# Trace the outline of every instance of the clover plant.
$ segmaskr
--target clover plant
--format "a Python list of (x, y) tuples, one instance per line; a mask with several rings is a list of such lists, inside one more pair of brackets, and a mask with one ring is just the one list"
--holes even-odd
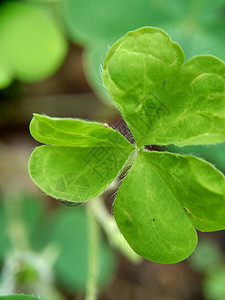
[(167, 152), (147, 151), (146, 145), (167, 145), (174, 144), (178, 146), (219, 143), (225, 140), (225, 63), (212, 55), (202, 55), (196, 56), (185, 62), (184, 53), (178, 44), (172, 41), (164, 31), (151, 27), (145, 27), (129, 32), (112, 46), (104, 62), (102, 76), (103, 82), (112, 100), (128, 125), (135, 139), (134, 146), (118, 132), (107, 125), (83, 120), (66, 118), (62, 119), (35, 114), (30, 125), (31, 134), (39, 142), (47, 144), (36, 148), (31, 155), (29, 163), (29, 170), (31, 178), (44, 192), (56, 198), (74, 202), (84, 202), (101, 194), (122, 171), (124, 164), (131, 166), (118, 191), (114, 204), (115, 219), (121, 232), (134, 251), (149, 260), (164, 263), (175, 263), (186, 259), (194, 250), (197, 244), (197, 236), (196, 229), (202, 231), (217, 231), (225, 228), (225, 182), (223, 174), (211, 164), (194, 156), (175, 154)]
[[(199, 1), (187, 0), (183, 1), (177, 0), (133, 0), (132, 3), (128, 0), (116, 0), (112, 1), (98, 0), (94, 1), (86, 0), (81, 1), (77, 0), (64, 0), (62, 3), (62, 13), (69, 36), (76, 43), (78, 43), (85, 47), (84, 56), (84, 62), (87, 79), (94, 90), (105, 103), (109, 103), (108, 98), (102, 85), (101, 86), (99, 67), (106, 53), (107, 46), (112, 44), (120, 37), (130, 30), (149, 25), (163, 28), (182, 46), (187, 60), (194, 55), (205, 53), (210, 53), (219, 57), (224, 60), (225, 58), (225, 45), (224, 41), (225, 31), (225, 20), (223, 12), (225, 7), (225, 2), (221, 0), (210, 1), (210, 0)], [(188, 146), (181, 149), (176, 146), (175, 151), (181, 154), (195, 154), (211, 162), (223, 172), (225, 169), (225, 159), (224, 155), (225, 143), (217, 145), (203, 146)], [(170, 147), (166, 149), (173, 153), (174, 148)]]

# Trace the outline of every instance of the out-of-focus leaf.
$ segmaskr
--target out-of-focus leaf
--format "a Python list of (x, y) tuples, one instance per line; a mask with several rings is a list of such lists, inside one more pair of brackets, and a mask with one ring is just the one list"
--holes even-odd
[(113, 1), (107, 0), (106, 1), (100, 0), (93, 1), (89, 0), (80, 1), (78, 0), (65, 0), (63, 6), (63, 13), (67, 27), (72, 38), (79, 41), (83, 44), (89, 45), (96, 41), (100, 42), (103, 41), (112, 41), (125, 34), (128, 30), (132, 30), (145, 25), (149, 25), (149, 21), (159, 23), (159, 21), (163, 22), (163, 20), (168, 19), (166, 10), (160, 14), (160, 12), (157, 3), (152, 3), (152, 10), (151, 8), (151, 4), (149, 0), (133, 1), (131, 2), (127, 0), (122, 1), (118, 0)]
[(206, 300), (225, 300), (225, 283), (224, 285), (225, 279), (225, 265), (223, 264), (224, 265), (216, 266), (217, 267), (211, 269), (206, 275), (206, 276), (203, 280), (203, 293), (205, 297)]
[(0, 206), (0, 259), (6, 256), (9, 250), (12, 249), (12, 242), (10, 238), (10, 230), (12, 230), (15, 225), (17, 229), (18, 224), (22, 223), (22, 227), (24, 227), (26, 236), (28, 242), (35, 246), (35, 249), (40, 249), (47, 243), (43, 240), (48, 230), (42, 230), (41, 234), (37, 236), (37, 231), (41, 228), (44, 212), (44, 206), (41, 200), (42, 199), (38, 199), (32, 195), (26, 194), (18, 194), (18, 195), (12, 199), (6, 195), (3, 200)]
[(19, 197), (21, 198), (17, 200), (20, 202), (16, 205), (20, 207), (19, 208), (18, 212), (18, 216), (14, 216), (22, 219), (22, 220), (25, 224), (26, 228), (29, 238), (31, 238), (34, 234), (34, 233), (39, 226), (43, 217), (45, 209), (44, 203), (43, 203), (42, 199), (32, 196), (34, 195), (24, 193), (24, 194)]
[(223, 258), (221, 250), (217, 242), (211, 239), (203, 238), (205, 239), (200, 239), (200, 240), (197, 247), (195, 252), (192, 255), (190, 259), (191, 266), (197, 271), (207, 273), (208, 270), (214, 268), (219, 265), (223, 262)]
[(0, 297), (1, 300), (42, 300), (29, 295), (19, 294), (15, 294), (17, 295), (13, 295), (1, 296)]
[(51, 12), (42, 5), (16, 1), (6, 1), (0, 5), (0, 67), (1, 71), (0, 76), (0, 87), (6, 87), (11, 81), (13, 77), (26, 82), (31, 82), (42, 79), (52, 74), (60, 65), (65, 57), (67, 46), (64, 38)]
[(3, 56), (0, 51), (0, 89), (3, 89), (9, 86), (11, 83), (13, 79), (13, 75), (11, 74), (10, 69), (7, 65), (3, 58)]
[(48, 213), (49, 213), (46, 206), (42, 199), (40, 199), (26, 193), (21, 200), (21, 216), (20, 216), (25, 224), (27, 233), (28, 233), (29, 242), (33, 250), (39, 251), (43, 249), (46, 245), (49, 239), (50, 229), (51, 226), (50, 221), (47, 217)]
[(188, 154), (195, 155), (203, 158), (210, 162), (214, 165), (224, 173), (225, 173), (225, 142), (222, 143), (214, 145), (208, 145), (202, 146), (204, 145), (192, 146), (178, 147), (174, 145), (169, 145), (171, 146), (166, 147), (167, 150), (175, 153)]
[(0, 202), (0, 261), (4, 257), (6, 253), (10, 248), (11, 243), (10, 242), (7, 231), (7, 221), (5, 211), (2, 204)]
[[(55, 218), (55, 223), (53, 233), (52, 240), (59, 248), (60, 254), (55, 266), (58, 277), (60, 281), (64, 286), (72, 291), (84, 291), (87, 282), (88, 260), (88, 233), (86, 213), (82, 207), (77, 207), (73, 209), (63, 208), (61, 210)], [(101, 239), (99, 258), (99, 277), (98, 279), (100, 287), (104, 287), (112, 277), (115, 269), (115, 260), (113, 254), (108, 246)]]

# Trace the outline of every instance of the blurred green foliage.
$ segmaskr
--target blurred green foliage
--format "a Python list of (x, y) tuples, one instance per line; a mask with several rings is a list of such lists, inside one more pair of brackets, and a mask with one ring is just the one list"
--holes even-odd
[[(100, 67), (106, 55), (108, 47), (128, 31), (144, 26), (152, 26), (159, 27), (168, 32), (183, 48), (187, 59), (197, 54), (209, 53), (224, 59), (225, 55), (224, 35), (225, 31), (225, 4), (223, 0), (212, 1), (208, 0), (126, 0), (122, 1), (98, 0), (94, 1), (88, 0), (59, 0), (58, 19), (62, 18), (65, 24), (69, 38), (85, 48), (84, 61), (86, 69), (86, 75), (95, 91), (105, 100), (107, 95), (101, 83), (100, 75), (101, 71)], [(0, 86), (4, 87), (8, 85), (14, 77), (29, 82), (47, 77), (55, 71), (61, 64), (66, 52), (66, 41), (59, 29), (53, 14), (54, 1), (33, 1), (4, 1), (0, 8), (0, 67)]]
[(0, 88), (6, 88), (12, 81), (15, 78), (22, 81), (31, 82), (44, 79), (54, 73), (61, 64), (65, 56), (67, 49), (67, 43), (56, 21), (52, 11), (46, 6), (27, 2), (11, 1), (6, 1), (0, 4)]
[(222, 143), (214, 145), (207, 145), (201, 146), (203, 145), (196, 146), (192, 146), (178, 147), (174, 145), (164, 148), (167, 150), (175, 153), (188, 154), (194, 155), (200, 157), (201, 157), (210, 162), (214, 165), (224, 173), (225, 173), (225, 142)]
[(1, 227), (0, 234), (0, 261), (3, 258), (6, 252), (9, 248), (10, 241), (9, 240), (6, 230), (6, 215), (3, 210), (1, 206), (0, 207), (0, 229)]
[[(59, 246), (59, 253), (60, 253), (55, 265), (55, 269), (60, 281), (67, 290), (74, 291), (84, 291), (86, 286), (88, 265), (88, 232), (86, 212), (83, 207), (76, 207), (74, 208), (65, 208), (60, 210), (55, 216), (52, 239), (51, 239), (54, 244)], [(99, 271), (98, 286), (101, 288), (107, 285), (115, 269), (115, 260), (112, 251), (110, 251), (109, 246), (101, 239), (99, 254)]]
[(86, 68), (86, 74), (89, 79), (92, 86), (104, 100), (107, 96), (101, 84), (100, 73), (100, 67), (106, 55), (107, 49), (113, 43), (128, 31), (136, 29), (143, 26), (152, 26), (159, 27), (167, 32), (174, 40), (180, 44), (183, 49), (187, 59), (195, 55), (206, 53), (215, 55), (222, 59), (225, 59), (225, 46), (224, 42), (225, 28), (225, 5), (224, 0), (134, 0), (116, 0), (112, 1), (108, 0), (98, 0), (94, 1), (90, 0), (64, 0), (62, 3), (62, 14), (71, 39), (85, 47), (85, 52), (84, 61)]
[(223, 263), (223, 258), (221, 250), (218, 245), (216, 241), (213, 240), (208, 238), (203, 238), (205, 239), (200, 239), (200, 240), (195, 252), (193, 254), (190, 261), (192, 266), (196, 271), (201, 272), (205, 272), (215, 266), (220, 265), (222, 261)]
[(37, 300), (39, 299), (32, 296), (20, 294), (16, 294), (18, 295), (14, 295), (2, 296), (0, 298), (2, 300)]
[(208, 272), (203, 282), (203, 291), (204, 295), (207, 300), (225, 300), (225, 264), (224, 264), (220, 266), (217, 266)]
[[(86, 286), (88, 262), (88, 233), (86, 213), (84, 207), (69, 208), (61, 205), (57, 210), (48, 212), (47, 208), (41, 200), (29, 195), (21, 195), (14, 203), (6, 203), (8, 199), (4, 199), (2, 204), (0, 203), (0, 223), (1, 228), (0, 235), (0, 263), (3, 263), (2, 274), (0, 274), (0, 294), (6, 294), (7, 285), (9, 286), (8, 293), (14, 293), (22, 291), (36, 295), (38, 289), (41, 297), (51, 300), (57, 300), (62, 299), (55, 294), (49, 293), (49, 289), (46, 285), (53, 284), (50, 274), (46, 277), (50, 270), (54, 271), (56, 282), (64, 289), (68, 290), (72, 293), (82, 293)], [(100, 288), (104, 288), (110, 281), (113, 276), (115, 269), (115, 258), (112, 251), (102, 237), (100, 242), (99, 267), (99, 280)], [(16, 249), (16, 243), (10, 233), (20, 227), (20, 223), (25, 226), (29, 245), (29, 249)], [(11, 292), (12, 286), (16, 289)], [(10, 209), (14, 205), (16, 209)]]
[[(102, 99), (108, 98), (101, 84), (100, 75), (101, 71), (100, 67), (106, 55), (108, 47), (129, 30), (148, 25), (160, 27), (168, 32), (174, 40), (178, 41), (186, 53), (186, 58), (202, 53), (213, 54), (225, 60), (225, 4), (224, 0), (126, 0), (122, 1), (98, 0), (63, 0), (62, 5), (62, 14), (70, 39), (85, 47), (84, 62), (86, 69), (86, 74), (92, 86)], [(0, 6), (0, 88), (6, 88), (15, 78), (21, 81), (31, 82), (44, 79), (52, 74), (62, 63), (66, 53), (67, 45), (66, 39), (60, 30), (51, 9), (43, 4), (46, 0), (38, 1), (3, 1)], [(59, 280), (63, 285), (72, 288), (83, 289), (86, 271), (83, 270), (79, 271), (79, 266), (86, 266), (85, 255), (80, 250), (83, 242), (85, 246), (86, 227), (82, 229), (72, 216), (76, 216), (75, 209), (61, 208), (54, 218), (54, 222), (60, 225), (54, 226), (49, 215), (45, 214), (46, 208), (29, 196), (23, 202), (22, 214), (19, 218), (24, 219), (32, 248), (37, 251), (43, 250), (47, 245), (52, 233), (56, 246), (61, 248), (61, 242), (65, 243), (66, 247), (62, 249), (55, 267)], [(206, 146), (186, 147), (182, 149), (170, 150), (202, 156), (217, 166), (221, 171), (225, 172), (224, 143), (213, 146)], [(224, 299), (225, 268), (222, 266), (217, 269), (213, 270), (206, 280), (205, 291), (206, 299)], [(4, 260), (6, 253), (12, 251), (12, 245), (7, 232), (8, 216), (4, 207), (0, 204), (0, 262)], [(199, 251), (200, 256), (199, 268), (205, 269), (210, 261), (210, 266), (217, 265), (213, 258), (222, 255), (216, 254), (215, 249), (206, 247), (203, 252)], [(109, 281), (111, 274), (113, 260), (111, 252), (107, 249), (102, 256), (110, 258), (101, 272)], [(81, 224), (85, 224), (85, 215), (82, 208), (78, 208), (77, 216)], [(12, 297), (0, 297), (3, 300), (26, 300), (34, 298), (19, 296)], [(76, 228), (77, 244), (71, 245), (71, 239), (74, 240), (73, 229)], [(71, 261), (70, 268), (66, 271), (62, 268), (62, 264), (68, 265)], [(67, 235), (63, 234), (62, 227), (66, 227)], [(81, 280), (76, 279), (81, 271)], [(77, 268), (78, 272), (71, 272), (73, 268)], [(64, 280), (68, 273), (68, 283)], [(49, 229), (53, 227), (53, 234)], [(80, 256), (82, 258), (77, 265)], [(103, 244), (103, 248), (108, 247)]]
[(11, 250), (13, 246), (12, 239), (10, 239), (10, 225), (14, 230), (16, 223), (12, 223), (18, 220), (24, 222), (29, 241), (33, 239), (37, 240), (38, 245), (43, 238), (40, 236), (36, 236), (36, 232), (40, 225), (41, 221), (44, 217), (45, 207), (41, 201), (37, 201), (36, 197), (26, 194), (23, 195), (19, 195), (14, 203), (8, 203), (7, 199), (0, 202), (0, 225), (2, 229), (0, 232), (0, 261), (3, 259), (7, 252)]
[(225, 300), (225, 262), (222, 251), (216, 241), (208, 238), (204, 238), (200, 240), (195, 253), (191, 256), (190, 261), (191, 265), (195, 271), (201, 273), (203, 276), (203, 280), (202, 287), (204, 298), (207, 300)]

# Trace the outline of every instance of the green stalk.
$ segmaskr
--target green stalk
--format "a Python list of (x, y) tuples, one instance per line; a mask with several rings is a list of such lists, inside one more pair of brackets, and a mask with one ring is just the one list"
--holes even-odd
[(11, 241), (14, 250), (18, 251), (22, 251), (26, 250), (30, 248), (28, 237), (27, 229), (23, 219), (22, 212), (22, 201), (19, 196), (15, 195), (17, 194), (13, 192), (7, 192), (4, 198), (4, 204), (5, 206), (8, 223), (7, 228), (8, 235)]
[(92, 212), (95, 216), (107, 236), (109, 243), (115, 248), (121, 251), (131, 262), (136, 263), (140, 263), (142, 259), (141, 258), (141, 257), (134, 252), (127, 243), (125, 239), (124, 239), (117, 226), (113, 216), (108, 212), (105, 206), (104, 201), (101, 197), (97, 197), (97, 198), (92, 199), (90, 203), (89, 204), (89, 208), (91, 208)]
[(86, 300), (97, 300), (98, 287), (97, 285), (99, 260), (98, 262), (99, 254), (99, 226), (97, 221), (93, 213), (89, 203), (87, 203), (88, 225), (88, 230), (89, 234), (88, 235), (89, 246), (88, 253), (88, 274), (86, 290)]

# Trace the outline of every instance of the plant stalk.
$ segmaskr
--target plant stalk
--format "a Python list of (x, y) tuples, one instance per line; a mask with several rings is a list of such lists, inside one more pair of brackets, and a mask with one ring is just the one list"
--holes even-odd
[(136, 263), (140, 263), (141, 261), (141, 257), (134, 252), (127, 243), (120, 232), (117, 226), (113, 216), (108, 212), (104, 203), (104, 201), (101, 197), (97, 197), (97, 198), (92, 199), (89, 205), (90, 206), (91, 206), (92, 211), (107, 236), (109, 243), (115, 248), (121, 251), (131, 262)]
[(98, 286), (98, 272), (99, 260), (98, 262), (99, 254), (99, 225), (93, 212), (91, 208), (89, 203), (87, 203), (88, 226), (88, 239), (89, 243), (88, 252), (88, 274), (86, 290), (86, 300), (97, 300)]
[(22, 212), (22, 200), (13, 192), (7, 192), (4, 198), (4, 203), (6, 211), (8, 225), (7, 226), (7, 232), (10, 239), (13, 247), (15, 251), (22, 251), (26, 250), (30, 248), (28, 237), (27, 229), (23, 219)]

